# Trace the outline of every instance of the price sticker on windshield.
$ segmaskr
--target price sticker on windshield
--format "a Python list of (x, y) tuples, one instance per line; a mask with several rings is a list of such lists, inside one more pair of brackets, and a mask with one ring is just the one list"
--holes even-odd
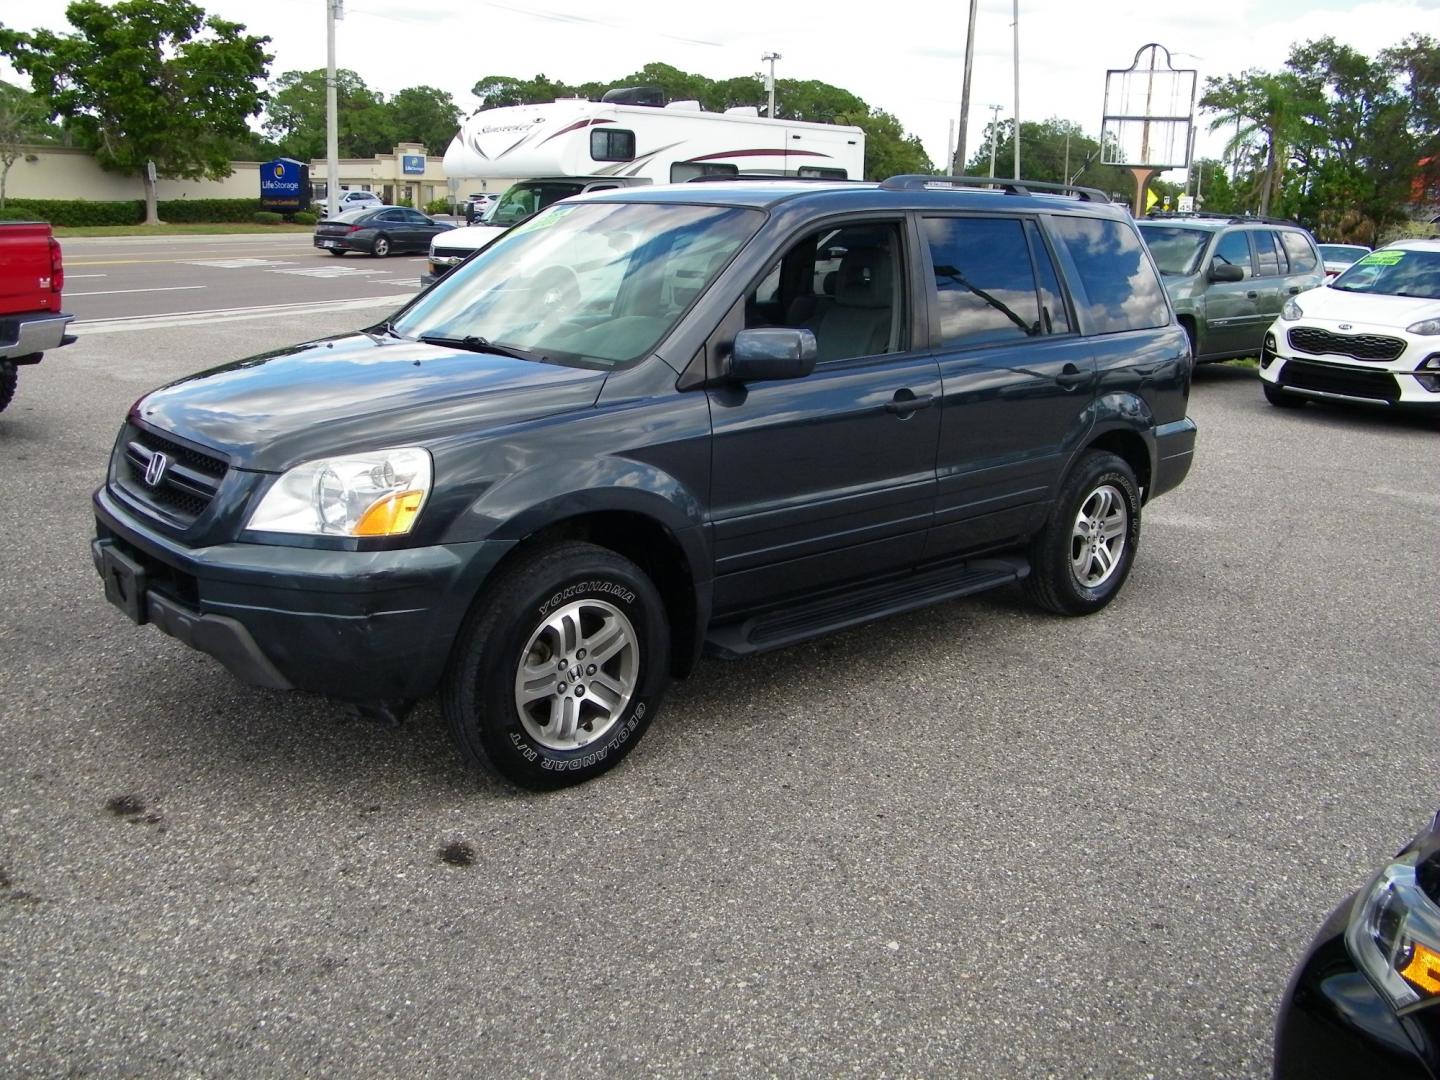
[(1379, 265), (1392, 266), (1401, 262), (1405, 255), (1404, 250), (1382, 250), (1372, 252), (1366, 255), (1359, 260), (1360, 265)]

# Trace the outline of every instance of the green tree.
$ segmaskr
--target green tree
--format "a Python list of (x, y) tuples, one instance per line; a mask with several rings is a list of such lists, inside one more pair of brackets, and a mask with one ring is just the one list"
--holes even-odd
[(893, 175), (934, 173), (934, 166), (917, 137), (905, 134), (898, 118), (882, 110), (873, 109), (855, 117), (837, 116), (834, 122), (857, 124), (866, 134), (864, 162), (865, 178), (871, 180), (881, 180)]
[(28, 78), (50, 117), (59, 116), (83, 135), (104, 167), (142, 177), (148, 224), (158, 223), (155, 186), (147, 167), (152, 162), (156, 175), (191, 179), (224, 177), (231, 172), (227, 141), (246, 135), (246, 118), (259, 113), (266, 97), (259, 86), (272, 58), (264, 49), (270, 38), (244, 34), (244, 25), (208, 15), (190, 0), (123, 0), (110, 6), (95, 0), (77, 0), (67, 6), (66, 17), (76, 32), (61, 35), (48, 30), (20, 32), (0, 27), (0, 51)]
[(401, 90), (386, 103), (390, 116), (389, 123), (397, 142), (418, 142), (424, 144), (430, 153), (443, 153), (458, 130), (460, 122), (460, 111), (450, 94), (432, 87), (422, 85)]
[[(320, 69), (306, 72), (288, 70), (276, 80), (264, 124), (266, 133), (277, 142), (284, 154), (303, 161), (326, 156), (326, 72)], [(362, 78), (351, 69), (339, 69), (336, 74), (338, 153), (343, 157), (367, 157), (393, 149), (395, 140), (389, 112), (381, 95), (369, 89)]]
[(47, 120), (44, 104), (32, 94), (8, 83), (0, 82), (0, 209), (4, 209), (9, 170), (25, 151), (25, 147), (47, 139), (55, 129)]
[(1263, 147), (1264, 161), (1259, 194), (1259, 214), (1269, 215), (1272, 197), (1278, 192), (1282, 174), (1292, 148), (1303, 133), (1306, 118), (1314, 109), (1306, 100), (1306, 87), (1291, 73), (1272, 74), (1251, 70), (1239, 76), (1211, 77), (1206, 80), (1205, 91), (1199, 103), (1202, 110), (1217, 114), (1209, 127), (1213, 131), (1234, 125), (1235, 133), (1226, 146), (1227, 153), (1238, 154), (1257, 145)]

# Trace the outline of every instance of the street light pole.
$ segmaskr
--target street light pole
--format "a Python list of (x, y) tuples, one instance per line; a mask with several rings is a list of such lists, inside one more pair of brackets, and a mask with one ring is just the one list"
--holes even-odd
[(1020, 180), (1020, 135), (1021, 131), (1020, 110), (1020, 61), (1018, 0), (1013, 0), (1014, 74), (1014, 156), (1013, 179)]
[(343, 17), (343, 0), (326, 0), (327, 14), (327, 59), (326, 92), (327, 218), (333, 218), (338, 213), (338, 136), (336, 66), (335, 21)]
[(958, 140), (951, 160), (951, 174), (959, 176), (963, 173), (966, 161), (966, 152), (975, 38), (977, 17), (978, 0), (970, 0), (969, 17), (963, 76)]
[(992, 180), (995, 175), (998, 128), (998, 118), (1002, 105), (989, 105), (992, 112), (990, 158), (989, 176)]
[(762, 55), (762, 62), (768, 62), (770, 66), (767, 82), (768, 98), (767, 117), (773, 119), (775, 115), (775, 75), (774, 70), (775, 62), (783, 58), (780, 54), (772, 52)]

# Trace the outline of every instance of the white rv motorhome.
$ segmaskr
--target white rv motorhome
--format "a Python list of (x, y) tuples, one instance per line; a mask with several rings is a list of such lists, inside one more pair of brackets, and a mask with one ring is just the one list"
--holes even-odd
[(507, 190), (482, 224), (448, 232), (431, 247), (430, 273), (421, 278), (427, 285), (476, 249), (483, 248), (505, 229), (552, 202), (586, 191), (648, 183), (678, 183), (701, 177), (747, 174), (856, 180), (863, 178), (864, 131), (857, 127), (762, 118), (753, 107), (732, 108), (722, 113), (704, 112), (694, 100), (660, 104), (659, 92), (644, 87), (607, 92), (602, 102), (567, 98), (550, 103), (479, 110), (468, 118), (444, 155), (445, 175), (466, 180), (532, 176)]

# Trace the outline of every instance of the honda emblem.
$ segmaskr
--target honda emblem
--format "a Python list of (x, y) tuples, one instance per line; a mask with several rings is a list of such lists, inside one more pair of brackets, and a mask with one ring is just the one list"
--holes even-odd
[(165, 475), (170, 461), (164, 453), (154, 452), (146, 466), (144, 474), (144, 481), (146, 485), (152, 488), (158, 487)]

